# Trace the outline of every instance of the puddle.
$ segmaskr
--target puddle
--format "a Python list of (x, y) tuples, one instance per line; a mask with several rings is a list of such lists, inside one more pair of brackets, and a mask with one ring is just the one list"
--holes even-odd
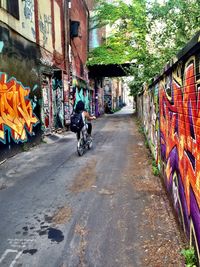
[(37, 249), (31, 249), (29, 250), (25, 250), (24, 249), (23, 254), (28, 254), (32, 255), (36, 253), (37, 251)]
[(28, 232), (23, 232), (23, 236), (27, 236), (28, 234)]
[(62, 242), (64, 240), (64, 236), (62, 232), (62, 231), (59, 230), (54, 228), (50, 228), (47, 230), (49, 230), (48, 234), (48, 238), (52, 241), (54, 242), (54, 241), (58, 243)]
[(40, 236), (46, 235), (47, 234), (47, 230), (43, 230), (45, 231), (40, 231), (38, 232)]
[(43, 226), (42, 224), (41, 229), (45, 229), (49, 227), (50, 226), (44, 225)]
[(44, 217), (45, 221), (45, 222), (50, 223), (52, 222), (52, 216), (45, 215)]

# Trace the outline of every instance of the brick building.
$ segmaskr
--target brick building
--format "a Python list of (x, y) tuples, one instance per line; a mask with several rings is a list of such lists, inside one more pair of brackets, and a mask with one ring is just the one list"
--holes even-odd
[(2, 158), (8, 155), (16, 153), (25, 144), (30, 145), (41, 139), (42, 133), (51, 133), (68, 125), (73, 106), (73, 90), (79, 88), (79, 95), (87, 96), (85, 103), (89, 105), (88, 75), (86, 65), (88, 46), (88, 26), (89, 12), (85, 1), (79, 0), (70, 1), (54, 0), (47, 0), (43, 1), (37, 0), (2, 0), (0, 3), (0, 59), (1, 61), (0, 72), (0, 147), (1, 151), (0, 156)]
[(70, 22), (70, 39), (69, 50), (70, 72), (70, 78), (71, 84), (70, 89), (72, 105), (75, 107), (79, 100), (83, 100), (85, 103), (86, 109), (89, 110), (91, 109), (92, 91), (89, 86), (88, 71), (86, 65), (88, 54), (89, 30), (88, 25), (89, 27), (89, 11), (85, 0), (73, 0), (70, 4), (69, 14)]
[(80, 99), (84, 101), (87, 109), (97, 115), (103, 112), (103, 86), (102, 79), (88, 79), (88, 70), (86, 66), (88, 54), (89, 46), (95, 40), (93, 47), (100, 44), (102, 39), (102, 31), (93, 31), (89, 36), (89, 21), (90, 13), (94, 5), (93, 1), (89, 0), (73, 0), (72, 2), (60, 0), (47, 0), (43, 1), (37, 0), (2, 0), (0, 3), (0, 58), (1, 62), (0, 73), (0, 158), (10, 155), (21, 149), (24, 144), (30, 145), (40, 140), (42, 135), (54, 132), (64, 128), (69, 125), (71, 114), (75, 105)]

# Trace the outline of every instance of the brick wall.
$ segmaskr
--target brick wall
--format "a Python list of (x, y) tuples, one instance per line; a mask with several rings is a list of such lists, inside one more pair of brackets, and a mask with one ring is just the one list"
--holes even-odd
[(79, 36), (71, 39), (72, 55), (72, 62), (75, 69), (73, 70), (75, 75), (84, 79), (86, 78), (85, 75), (84, 70), (87, 59), (88, 51), (88, 13), (87, 6), (84, 0), (73, 0), (71, 6), (70, 15), (70, 19), (73, 21), (79, 21), (80, 23), (79, 32)]

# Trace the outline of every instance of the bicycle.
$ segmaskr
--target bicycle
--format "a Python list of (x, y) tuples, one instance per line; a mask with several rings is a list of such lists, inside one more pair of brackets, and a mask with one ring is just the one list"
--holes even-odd
[(88, 133), (85, 125), (80, 132), (80, 138), (78, 139), (78, 132), (77, 135), (77, 140), (78, 140), (77, 147), (77, 152), (79, 156), (82, 156), (86, 150), (86, 149), (90, 150), (91, 149), (93, 144), (92, 139), (92, 137), (88, 135)]

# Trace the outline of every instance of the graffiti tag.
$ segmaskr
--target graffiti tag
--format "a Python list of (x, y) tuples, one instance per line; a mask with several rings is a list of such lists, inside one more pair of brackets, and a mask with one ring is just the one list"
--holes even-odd
[(5, 131), (8, 130), (8, 134), (13, 138), (13, 140), (17, 142), (22, 141), (22, 142), (27, 141), (27, 135), (26, 131), (33, 135), (33, 128), (39, 121), (37, 117), (33, 114), (33, 110), (31, 102), (28, 98), (30, 91), (30, 89), (23, 87), (23, 85), (14, 78), (7, 81), (7, 74), (0, 74), (0, 141), (6, 144)]
[(44, 45), (47, 44), (48, 37), (47, 37), (51, 32), (51, 26), (52, 22), (51, 17), (52, 16), (44, 14), (43, 17), (40, 15), (39, 26), (40, 30), (43, 35), (43, 43)]
[(32, 0), (25, 0), (24, 13), (25, 18), (31, 20), (29, 21), (33, 21), (34, 15), (34, 1)]
[(169, 180), (174, 162), (178, 164), (178, 168), (184, 185), (188, 210), (190, 211), (190, 186), (193, 190), (197, 201), (200, 207), (200, 158), (199, 154), (200, 134), (199, 120), (200, 116), (200, 111), (199, 106), (200, 100), (200, 96), (197, 89), (197, 84), (195, 78), (195, 63), (193, 59), (186, 64), (184, 79), (184, 84), (180, 84), (174, 75), (172, 83), (172, 88), (173, 94), (171, 100), (167, 95), (163, 87), (161, 87), (160, 98), (161, 124), (161, 153), (167, 161), (167, 169), (166, 173)]

